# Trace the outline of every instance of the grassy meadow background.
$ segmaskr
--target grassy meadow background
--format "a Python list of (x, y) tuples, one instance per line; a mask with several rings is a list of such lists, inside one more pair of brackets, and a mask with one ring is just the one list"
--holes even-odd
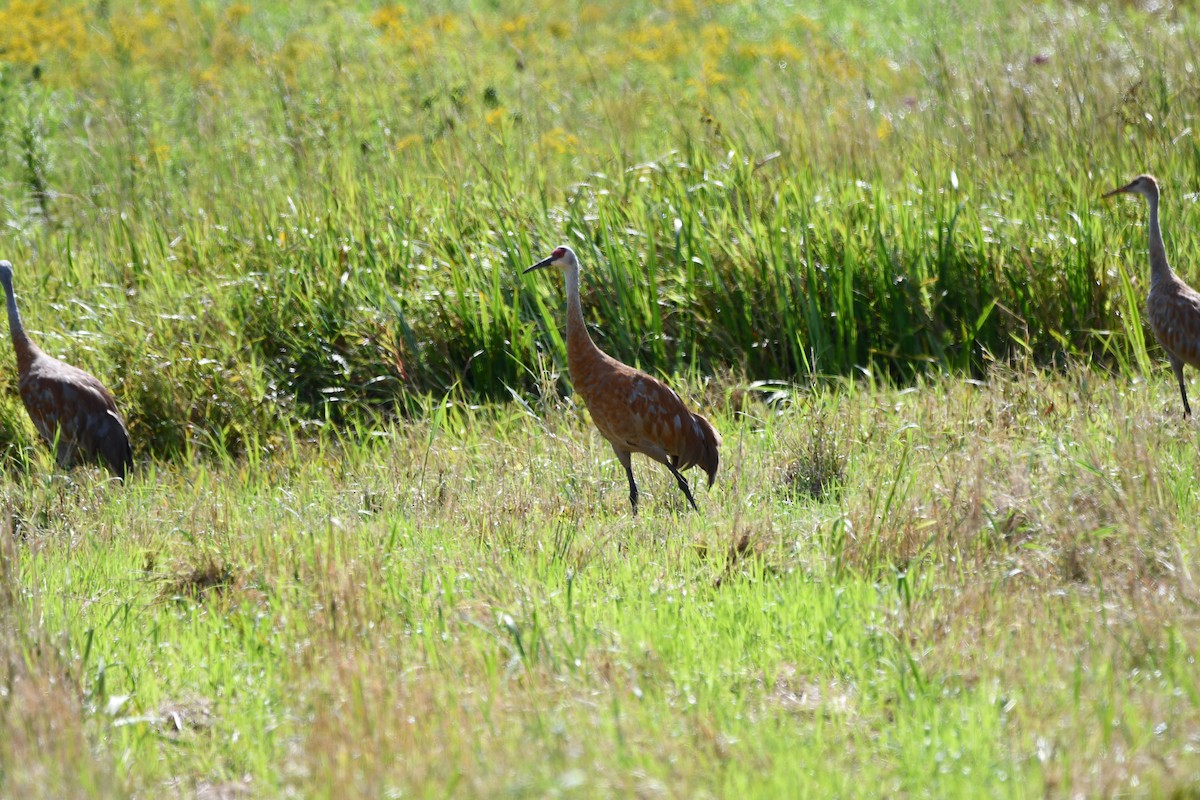
[[(114, 392), (129, 424), (139, 471), (123, 488), (94, 470), (56, 471), (22, 409), (11, 348), (0, 345), (0, 797), (818, 796), (1197, 796), (1200, 792), (1197, 435), (1139, 312), (1148, 287), (1143, 203), (1097, 199), (1144, 170), (1162, 179), (1166, 247), (1183, 276), (1196, 284), (1200, 15), (1184, 3), (967, 2), (450, 2), (439, 5), (10, 0), (0, 7), (0, 258), (11, 259), (25, 323), (45, 350), (94, 371)], [(519, 271), (565, 241), (582, 258), (584, 307), (601, 348), (671, 380), (723, 433), (722, 474), (690, 514), (662, 469), (636, 458), (643, 514), (629, 516), (623, 473), (571, 394), (565, 367), (561, 278)]]

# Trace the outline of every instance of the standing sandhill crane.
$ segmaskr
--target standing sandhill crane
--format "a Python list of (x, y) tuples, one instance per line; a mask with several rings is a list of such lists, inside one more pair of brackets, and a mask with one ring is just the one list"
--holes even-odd
[(631, 453), (641, 453), (667, 466), (693, 509), (698, 510), (687, 481), (680, 472), (698, 465), (708, 474), (708, 486), (712, 485), (718, 468), (720, 436), (705, 418), (689, 411), (677, 394), (662, 382), (607, 355), (594, 344), (586, 328), (579, 295), (579, 263), (569, 247), (557, 247), (550, 256), (526, 269), (524, 273), (550, 266), (560, 267), (565, 277), (567, 300), (567, 344), (569, 373), (575, 389), (583, 399), (598, 430), (610, 443), (628, 478), (629, 496), (634, 516), (638, 506), (638, 490), (631, 467)]
[(55, 449), (59, 467), (68, 468), (78, 459), (103, 463), (113, 475), (122, 480), (132, 465), (132, 451), (127, 431), (111, 394), (100, 381), (89, 373), (49, 356), (30, 340), (24, 330), (18, 310), (12, 284), (13, 272), (11, 262), (0, 260), (0, 279), (6, 295), (8, 320), (18, 367), (19, 391), (27, 411), (42, 437)]
[(1200, 294), (1183, 282), (1171, 269), (1165, 251), (1158, 218), (1159, 187), (1155, 177), (1144, 173), (1126, 185), (1105, 194), (1105, 198), (1122, 193), (1139, 194), (1147, 199), (1149, 206), (1149, 257), (1151, 269), (1151, 283), (1146, 305), (1147, 314), (1154, 336), (1166, 352), (1179, 385), (1184, 407), (1185, 418), (1191, 415), (1183, 374), (1184, 363), (1200, 368)]

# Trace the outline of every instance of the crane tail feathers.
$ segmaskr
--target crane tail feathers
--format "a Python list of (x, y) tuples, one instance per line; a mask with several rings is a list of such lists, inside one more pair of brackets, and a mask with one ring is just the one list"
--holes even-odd
[(102, 424), (102, 429), (98, 438), (100, 442), (99, 452), (101, 459), (113, 475), (123, 481), (133, 466), (132, 449), (127, 430), (119, 415), (114, 410), (108, 410)]

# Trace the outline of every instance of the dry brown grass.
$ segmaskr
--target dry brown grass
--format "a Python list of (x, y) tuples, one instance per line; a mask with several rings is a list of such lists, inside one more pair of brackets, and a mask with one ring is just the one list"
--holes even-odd
[(15, 573), (18, 556), (9, 513), (0, 520), (0, 731), (0, 796), (37, 799), (118, 796), (121, 787), (111, 764), (95, 755), (91, 735), (82, 705), (82, 692), (72, 659), (60, 652), (60, 644), (29, 624), (27, 588), (20, 584)]

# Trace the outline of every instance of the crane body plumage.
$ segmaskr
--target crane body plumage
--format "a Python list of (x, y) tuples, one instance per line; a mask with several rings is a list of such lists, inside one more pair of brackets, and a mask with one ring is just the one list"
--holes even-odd
[(715, 478), (719, 464), (720, 436), (707, 419), (690, 411), (679, 396), (663, 382), (604, 353), (591, 339), (583, 315), (579, 293), (579, 265), (574, 253), (568, 247), (560, 247), (549, 257), (524, 271), (559, 265), (564, 272), (567, 301), (566, 337), (569, 372), (573, 386), (586, 405), (599, 432), (611, 445), (627, 476), (633, 513), (637, 513), (638, 489), (632, 471), (631, 454), (640, 453), (667, 466), (694, 510), (696, 504), (683, 470), (699, 465), (707, 474), (710, 488)]
[(56, 450), (56, 460), (61, 467), (68, 468), (81, 461), (102, 463), (113, 475), (123, 480), (132, 465), (132, 450), (127, 430), (112, 395), (100, 381), (89, 373), (46, 354), (25, 333), (18, 309), (12, 283), (12, 268), (9, 262), (0, 260), (0, 281), (5, 291), (8, 320), (18, 368), (18, 389), (24, 405), (40, 435)]
[(1183, 372), (1184, 364), (1200, 368), (1200, 294), (1185, 283), (1171, 268), (1166, 253), (1159, 222), (1159, 187), (1155, 177), (1142, 174), (1126, 185), (1107, 193), (1103, 197), (1110, 197), (1120, 193), (1138, 194), (1146, 198), (1149, 208), (1149, 258), (1151, 270), (1151, 282), (1146, 304), (1147, 318), (1154, 336), (1166, 353), (1178, 383), (1186, 417), (1191, 415)]

